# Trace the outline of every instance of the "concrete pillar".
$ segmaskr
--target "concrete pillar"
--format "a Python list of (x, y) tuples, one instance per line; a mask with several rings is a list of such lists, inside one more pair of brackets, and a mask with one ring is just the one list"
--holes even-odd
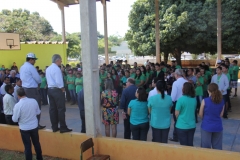
[(103, 7), (104, 17), (104, 33), (105, 47), (105, 63), (108, 64), (109, 64), (109, 60), (108, 49), (108, 34), (107, 19), (107, 5), (106, 0), (102, 0)]
[(222, 14), (221, 9), (221, 0), (217, 0), (217, 60), (220, 60), (221, 59), (222, 51), (222, 35), (221, 20), (222, 16), (220, 15)]
[(155, 43), (156, 41), (156, 62), (159, 63), (160, 63), (161, 59), (160, 52), (160, 39), (159, 34), (160, 30), (159, 25), (159, 0), (155, 0), (155, 29), (156, 35), (155, 39), (156, 37)]
[(62, 3), (58, 3), (58, 6), (61, 12), (62, 27), (62, 40), (64, 44), (66, 43), (66, 39), (65, 26), (65, 20), (64, 5)]
[(83, 83), (84, 87), (85, 114), (86, 122), (86, 134), (92, 137), (96, 137), (101, 133), (101, 129), (100, 106), (100, 87), (99, 80), (98, 57), (97, 29), (96, 8), (96, 0), (81, 0), (80, 5), (81, 32), (82, 59), (83, 67), (83, 75), (84, 79)]

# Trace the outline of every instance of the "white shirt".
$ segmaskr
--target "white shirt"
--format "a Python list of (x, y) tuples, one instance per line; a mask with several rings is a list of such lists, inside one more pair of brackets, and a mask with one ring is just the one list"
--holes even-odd
[(218, 75), (216, 74), (212, 77), (211, 82), (212, 83), (216, 83), (218, 85), (219, 91), (223, 94), (221, 95), (225, 95), (227, 94), (227, 90), (229, 86), (229, 81), (226, 75), (224, 74), (222, 74), (218, 82)]
[(154, 89), (149, 92), (148, 99), (149, 101), (149, 98), (153, 96), (158, 94), (156, 87)]
[(20, 130), (31, 130), (37, 128), (38, 124), (37, 114), (38, 116), (41, 112), (38, 105), (37, 101), (35, 99), (24, 97), (25, 98), (21, 98), (17, 104), (14, 107), (13, 111), (13, 115), (12, 119), (14, 122), (18, 122)]
[(46, 70), (46, 76), (48, 87), (49, 88), (53, 87), (62, 88), (64, 87), (63, 76), (60, 68), (54, 63), (52, 63)]
[(6, 93), (5, 89), (6, 83), (3, 83), (1, 87), (1, 94), (3, 95), (7, 94)]
[(36, 69), (31, 63), (27, 62), (26, 62), (21, 66), (20, 71), (20, 78), (22, 81), (22, 87), (29, 88), (37, 88), (39, 83), (41, 83), (41, 78)]
[(179, 78), (173, 83), (171, 95), (172, 101), (175, 102), (182, 96), (182, 89), (185, 82), (189, 82), (188, 81), (181, 77), (182, 78)]
[(14, 91), (13, 95), (16, 102), (20, 101), (19, 100), (17, 94), (17, 89), (21, 88), (17, 85), (14, 87)]
[(13, 96), (7, 93), (6, 93), (3, 98), (3, 110), (5, 115), (13, 115), (13, 109), (16, 103), (16, 102)]

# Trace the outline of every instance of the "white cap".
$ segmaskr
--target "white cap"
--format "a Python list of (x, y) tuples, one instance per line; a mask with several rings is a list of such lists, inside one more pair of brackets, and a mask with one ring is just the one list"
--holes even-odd
[(218, 64), (222, 62), (221, 60), (218, 60), (217, 63)]
[(28, 53), (26, 57), (27, 58), (37, 59), (36, 60), (38, 59), (34, 53)]
[(78, 71), (81, 72), (81, 68), (78, 68)]

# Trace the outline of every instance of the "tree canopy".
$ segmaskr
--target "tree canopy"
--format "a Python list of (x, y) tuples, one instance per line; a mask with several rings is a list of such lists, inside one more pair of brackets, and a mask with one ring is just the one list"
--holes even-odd
[(48, 21), (39, 15), (39, 13), (37, 12), (30, 13), (30, 11), (26, 10), (19, 9), (15, 9), (12, 11), (5, 9), (0, 12), (0, 32), (15, 33), (21, 34), (20, 35), (20, 41), (43, 41), (48, 40), (56, 34), (54, 32), (52, 27)]
[[(180, 64), (181, 51), (185, 51), (197, 54), (205, 52), (216, 53), (217, 47), (217, 0), (200, 0), (196, 1), (186, 0), (161, 0), (159, 5), (160, 29), (160, 49), (167, 56), (170, 52), (177, 59)], [(129, 46), (136, 55), (151, 55), (155, 54), (155, 14), (154, 1), (150, 0), (139, 0), (134, 3), (129, 16), (129, 24), (130, 28), (124, 37), (128, 42)], [(224, 0), (222, 3), (222, 44), (223, 52), (236, 52), (240, 50), (240, 39), (237, 37), (240, 32), (240, 11), (240, 0)]]

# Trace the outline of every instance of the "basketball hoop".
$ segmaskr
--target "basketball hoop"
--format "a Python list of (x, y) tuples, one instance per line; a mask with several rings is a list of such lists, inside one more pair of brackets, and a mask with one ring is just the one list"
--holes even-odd
[(6, 39), (6, 45), (9, 46), (10, 50), (11, 49), (16, 46), (18, 45), (14, 45), (14, 39)]

